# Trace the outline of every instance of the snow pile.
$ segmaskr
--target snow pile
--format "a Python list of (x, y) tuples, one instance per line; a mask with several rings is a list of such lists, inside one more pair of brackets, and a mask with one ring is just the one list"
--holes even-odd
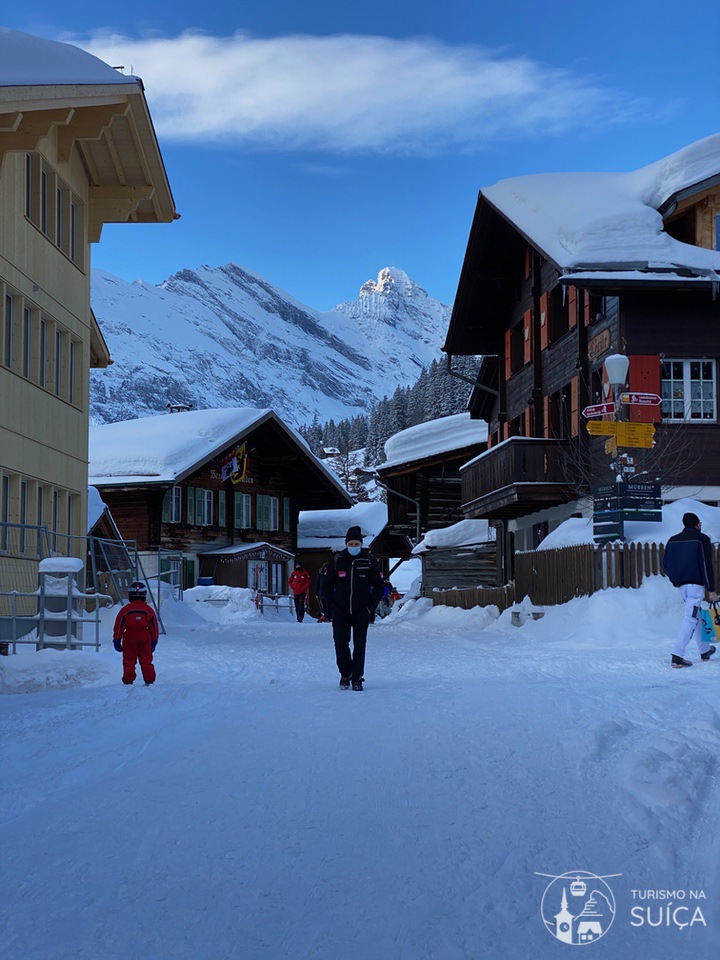
[(32, 646), (18, 645), (18, 654), (0, 658), (0, 693), (10, 694), (35, 693), (45, 690), (57, 690), (72, 687), (95, 687), (117, 682), (120, 657), (107, 643), (98, 653), (92, 647), (74, 651), (47, 649), (36, 651)]
[(412, 553), (416, 555), (424, 553), (430, 548), (455, 547), (484, 544), (495, 539), (495, 530), (490, 528), (488, 520), (465, 519), (445, 528), (428, 531), (421, 542), (414, 547)]
[[(399, 593), (403, 596), (410, 593), (413, 584), (417, 581), (421, 582), (422, 566), (422, 560), (418, 557), (413, 557), (401, 563), (390, 575), (390, 581)], [(390, 569), (392, 569), (397, 562), (398, 557), (390, 559)]]
[[(625, 533), (627, 542), (665, 543), (672, 536), (683, 530), (682, 516), (689, 511), (695, 513), (702, 522), (702, 532), (709, 536), (713, 542), (720, 542), (720, 508), (710, 506), (696, 500), (688, 498), (664, 504), (662, 510), (663, 522), (644, 522), (630, 521), (625, 523)], [(592, 518), (569, 518), (543, 540), (537, 550), (547, 550), (593, 543), (593, 525)]]
[(197, 586), (184, 592), (182, 600), (205, 620), (217, 623), (228, 623), (252, 620), (262, 616), (256, 607), (253, 590), (248, 588), (238, 588), (227, 586)]
[(360, 525), (365, 545), (369, 547), (371, 542), (379, 535), (386, 526), (388, 517), (387, 504), (380, 502), (360, 502), (347, 509), (300, 511), (298, 522), (298, 549), (321, 549), (344, 550), (346, 532), (353, 525)]
[(0, 26), (0, 86), (115, 84), (138, 84), (138, 80), (131, 76), (124, 75), (98, 58), (75, 46), (34, 36)]
[(657, 269), (688, 269), (716, 279), (720, 272), (720, 252), (683, 243), (664, 233), (662, 217), (657, 208), (674, 193), (720, 174), (720, 133), (693, 144), (655, 163), (630, 173), (563, 173), (525, 176), (504, 180), (481, 191), (489, 201), (564, 270), (582, 267), (632, 269), (639, 265)]
[(379, 465), (378, 469), (384, 470), (392, 467), (425, 459), (440, 454), (487, 444), (487, 422), (479, 420), (471, 420), (469, 413), (461, 413), (419, 424), (399, 432), (388, 439), (385, 444), (386, 462)]

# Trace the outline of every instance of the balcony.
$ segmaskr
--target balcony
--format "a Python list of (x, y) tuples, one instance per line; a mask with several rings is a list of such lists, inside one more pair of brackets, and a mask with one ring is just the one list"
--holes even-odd
[(571, 445), (575, 441), (535, 438), (513, 437), (488, 450), (461, 468), (463, 513), (469, 518), (483, 518), (493, 520), (508, 520), (574, 500), (578, 494), (573, 479)]

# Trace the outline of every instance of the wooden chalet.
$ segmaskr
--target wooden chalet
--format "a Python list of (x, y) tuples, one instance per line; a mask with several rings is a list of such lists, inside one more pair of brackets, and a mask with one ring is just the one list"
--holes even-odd
[(91, 428), (90, 459), (91, 483), (97, 487), (111, 511), (124, 538), (136, 541), (148, 575), (181, 561), (184, 586), (194, 586), (199, 576), (212, 577), (216, 584), (255, 588), (267, 593), (286, 593), (288, 568), (296, 554), (298, 516), (301, 510), (350, 506), (353, 500), (335, 476), (311, 453), (304, 441), (271, 410), (244, 408), (182, 412)]
[(630, 174), (558, 174), (513, 178), (480, 192), (444, 349), (452, 363), (452, 355), (484, 355), (469, 403), (470, 416), (489, 422), (488, 448), (461, 467), (463, 516), (487, 519), (498, 528), (501, 579), (512, 579), (514, 550), (531, 548), (568, 516), (587, 509), (587, 462), (610, 464), (600, 440), (590, 441), (582, 411), (590, 404), (614, 399), (602, 366), (608, 355), (620, 353), (629, 356), (629, 390), (662, 396), (662, 406), (624, 406), (624, 419), (656, 423), (655, 451), (635, 451), (644, 470), (675, 486), (675, 496), (693, 496), (713, 504), (720, 502), (720, 434), (718, 400), (720, 348), (720, 135), (689, 146), (671, 157)]
[(392, 535), (405, 537), (417, 544), (422, 533), (450, 525), (463, 518), (460, 467), (487, 446), (487, 425), (472, 420), (469, 414), (462, 413), (413, 426), (391, 437), (385, 445), (387, 460), (376, 468), (379, 480), (387, 492), (388, 518), (388, 530)]

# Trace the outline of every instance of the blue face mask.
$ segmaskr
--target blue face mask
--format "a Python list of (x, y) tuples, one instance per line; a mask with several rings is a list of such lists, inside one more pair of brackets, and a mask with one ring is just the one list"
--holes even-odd
[(360, 554), (362, 548), (358, 546), (348, 546), (347, 549), (349, 554), (354, 557)]

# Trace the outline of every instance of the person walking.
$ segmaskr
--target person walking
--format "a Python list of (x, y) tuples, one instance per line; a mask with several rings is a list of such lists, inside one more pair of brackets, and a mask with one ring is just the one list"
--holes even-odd
[(157, 677), (152, 657), (158, 641), (159, 631), (157, 619), (154, 610), (146, 603), (147, 589), (144, 583), (135, 580), (128, 589), (128, 602), (119, 612), (116, 618), (113, 631), (113, 644), (116, 651), (122, 653), (123, 665), (122, 683), (130, 685), (136, 680), (136, 663), (139, 659), (142, 674), (145, 685), (152, 685)]
[[(327, 585), (332, 615), (333, 635), (337, 664), (340, 674), (340, 688), (363, 691), (366, 642), (369, 623), (374, 620), (374, 613), (383, 592), (383, 578), (378, 561), (368, 550), (362, 547), (362, 534), (360, 526), (351, 526), (347, 531), (344, 550), (336, 555), (333, 565), (329, 568)], [(351, 654), (350, 647), (351, 638), (353, 647)]]
[(309, 607), (309, 591), (311, 580), (309, 572), (302, 565), (300, 561), (296, 561), (294, 569), (289, 577), (288, 584), (293, 594), (296, 614), (297, 622), (302, 622), (305, 614), (306, 602)]
[(702, 661), (708, 661), (716, 650), (715, 646), (702, 640), (701, 605), (707, 589), (711, 602), (717, 602), (718, 598), (715, 588), (711, 541), (709, 537), (701, 532), (701, 522), (696, 514), (689, 512), (683, 515), (684, 530), (671, 538), (666, 545), (662, 565), (664, 570), (673, 585), (679, 589), (684, 603), (684, 615), (671, 657), (672, 668), (692, 667), (692, 661), (685, 659), (686, 646), (694, 635)]
[(324, 562), (321, 567), (316, 580), (315, 589), (320, 611), (319, 623), (332, 621), (331, 601), (328, 591), (328, 582), (330, 563)]

